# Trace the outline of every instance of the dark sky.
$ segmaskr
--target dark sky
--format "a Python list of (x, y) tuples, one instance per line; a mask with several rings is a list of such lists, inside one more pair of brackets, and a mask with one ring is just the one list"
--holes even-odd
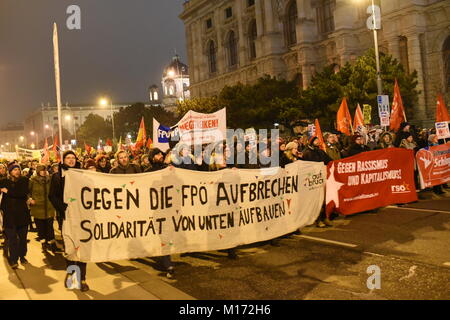
[[(115, 102), (125, 102), (148, 101), (147, 88), (152, 84), (160, 85), (162, 70), (170, 62), (175, 50), (181, 55), (183, 61), (187, 60), (186, 55), (184, 25), (178, 17), (182, 10), (183, 0), (5, 0), (0, 0), (0, 125), (13, 121), (22, 121), (27, 113), (40, 107), (41, 102), (56, 104), (53, 62), (52, 31), (53, 21), (58, 24), (61, 67), (62, 104), (95, 103), (102, 94), (110, 96)], [(66, 21), (69, 16), (66, 12), (68, 6), (74, 4), (81, 7), (81, 30), (67, 30)]]

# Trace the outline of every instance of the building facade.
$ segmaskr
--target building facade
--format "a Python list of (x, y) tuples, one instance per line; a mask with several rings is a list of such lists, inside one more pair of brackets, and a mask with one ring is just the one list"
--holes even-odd
[[(119, 112), (121, 108), (127, 107), (132, 104), (113, 104), (112, 106), (108, 105), (104, 107), (97, 105), (66, 105), (61, 107), (62, 123), (62, 128), (68, 131), (71, 135), (75, 135), (76, 130), (84, 123), (87, 117), (91, 114), (99, 115), (106, 120), (111, 121), (112, 112), (115, 113)], [(58, 117), (57, 106), (42, 106), (26, 117), (24, 128), (24, 133), (28, 140), (35, 140), (39, 142), (39, 148), (41, 143), (47, 137), (51, 137), (58, 132)], [(62, 138), (66, 140), (67, 136)], [(48, 144), (52, 144), (50, 140)]]
[[(369, 0), (191, 0), (185, 2), (183, 12), (180, 16), (185, 25), (191, 81), (190, 89), (192, 97), (202, 97), (217, 94), (226, 85), (233, 85), (239, 82), (250, 84), (265, 75), (291, 80), (297, 77), (301, 85), (307, 88), (314, 73), (326, 65), (334, 63), (338, 67), (355, 60), (368, 49), (374, 47), (373, 33), (367, 28)], [(378, 34), (380, 51), (393, 55), (410, 72), (416, 70), (418, 74), (419, 101), (415, 107), (416, 122), (423, 122), (434, 117), (437, 94), (442, 91), (450, 102), (450, 0), (379, 0), (374, 2), (381, 7), (381, 19), (382, 27)]]
[(22, 147), (26, 146), (27, 142), (24, 132), (24, 123), (8, 123), (8, 124), (0, 128), (0, 152), (14, 152), (16, 146)]

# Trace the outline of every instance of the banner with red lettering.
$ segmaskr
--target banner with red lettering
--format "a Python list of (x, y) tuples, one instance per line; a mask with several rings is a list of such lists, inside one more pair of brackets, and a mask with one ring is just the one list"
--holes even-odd
[(367, 152), (352, 157), (337, 161), (330, 162), (328, 165), (328, 177), (326, 185), (326, 209), (327, 215), (330, 215), (333, 211), (345, 215), (349, 215), (382, 207), (393, 204), (406, 203), (413, 202), (418, 200), (414, 179), (414, 154), (412, 150), (393, 148)]
[(190, 145), (195, 144), (207, 144), (221, 141), (226, 139), (226, 107), (214, 113), (208, 114), (196, 112), (191, 110), (174, 126), (170, 129), (175, 133), (172, 135), (178, 136), (181, 143)]
[(416, 155), (416, 160), (418, 165), (421, 188), (422, 189), (444, 184), (450, 181), (450, 141), (447, 144), (431, 147), (419, 150)]

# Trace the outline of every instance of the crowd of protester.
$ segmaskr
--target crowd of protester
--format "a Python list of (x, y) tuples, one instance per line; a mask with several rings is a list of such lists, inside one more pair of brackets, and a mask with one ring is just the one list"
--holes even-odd
[[(280, 137), (275, 140), (267, 139), (259, 141), (235, 141), (232, 147), (223, 142), (220, 147), (211, 150), (182, 147), (164, 152), (157, 148), (136, 152), (121, 150), (114, 154), (100, 151), (90, 154), (79, 155), (70, 150), (63, 153), (61, 162), (41, 164), (36, 160), (28, 161), (16, 161), (0, 163), (0, 186), (2, 198), (1, 207), (3, 222), (4, 254), (13, 269), (18, 268), (18, 262), (26, 265), (27, 241), (28, 230), (37, 232), (36, 240), (40, 241), (44, 252), (50, 251), (55, 254), (63, 252), (55, 240), (54, 222), (55, 218), (61, 231), (67, 206), (64, 202), (64, 171), (73, 168), (85, 169), (107, 174), (132, 174), (159, 171), (171, 165), (180, 168), (199, 171), (215, 171), (227, 168), (254, 169), (276, 166), (282, 167), (299, 160), (328, 163), (332, 161), (356, 155), (363, 152), (396, 147), (410, 149), (416, 152), (420, 149), (442, 143), (432, 130), (418, 130), (408, 123), (403, 123), (397, 133), (385, 132), (378, 127), (363, 133), (356, 133), (350, 137), (338, 132), (325, 132), (323, 137), (327, 149), (322, 150), (318, 136), (308, 137), (307, 133), (292, 137)], [(86, 263), (67, 260), (67, 266), (76, 265), (81, 269), (81, 291), (89, 290), (86, 280)], [(333, 214), (328, 220), (323, 209), (315, 224), (318, 228), (332, 227)], [(173, 277), (174, 271), (170, 256), (161, 257), (161, 263), (169, 278)], [(274, 149), (279, 151), (279, 157), (275, 163), (266, 163), (261, 159), (270, 157)], [(435, 186), (432, 191), (438, 195), (446, 194), (447, 186)], [(238, 258), (236, 249), (226, 250), (230, 259)], [(238, 161), (238, 157), (243, 154), (244, 161)], [(271, 244), (278, 245), (274, 239)]]

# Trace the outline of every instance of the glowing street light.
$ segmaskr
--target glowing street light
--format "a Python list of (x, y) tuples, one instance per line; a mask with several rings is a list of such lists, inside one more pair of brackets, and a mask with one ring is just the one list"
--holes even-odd
[(115, 141), (115, 128), (114, 119), (114, 115), (112, 107), (112, 102), (111, 100), (104, 97), (99, 99), (99, 105), (103, 107), (107, 107), (109, 101), (110, 106), (111, 116), (112, 123), (113, 137), (113, 141)]

